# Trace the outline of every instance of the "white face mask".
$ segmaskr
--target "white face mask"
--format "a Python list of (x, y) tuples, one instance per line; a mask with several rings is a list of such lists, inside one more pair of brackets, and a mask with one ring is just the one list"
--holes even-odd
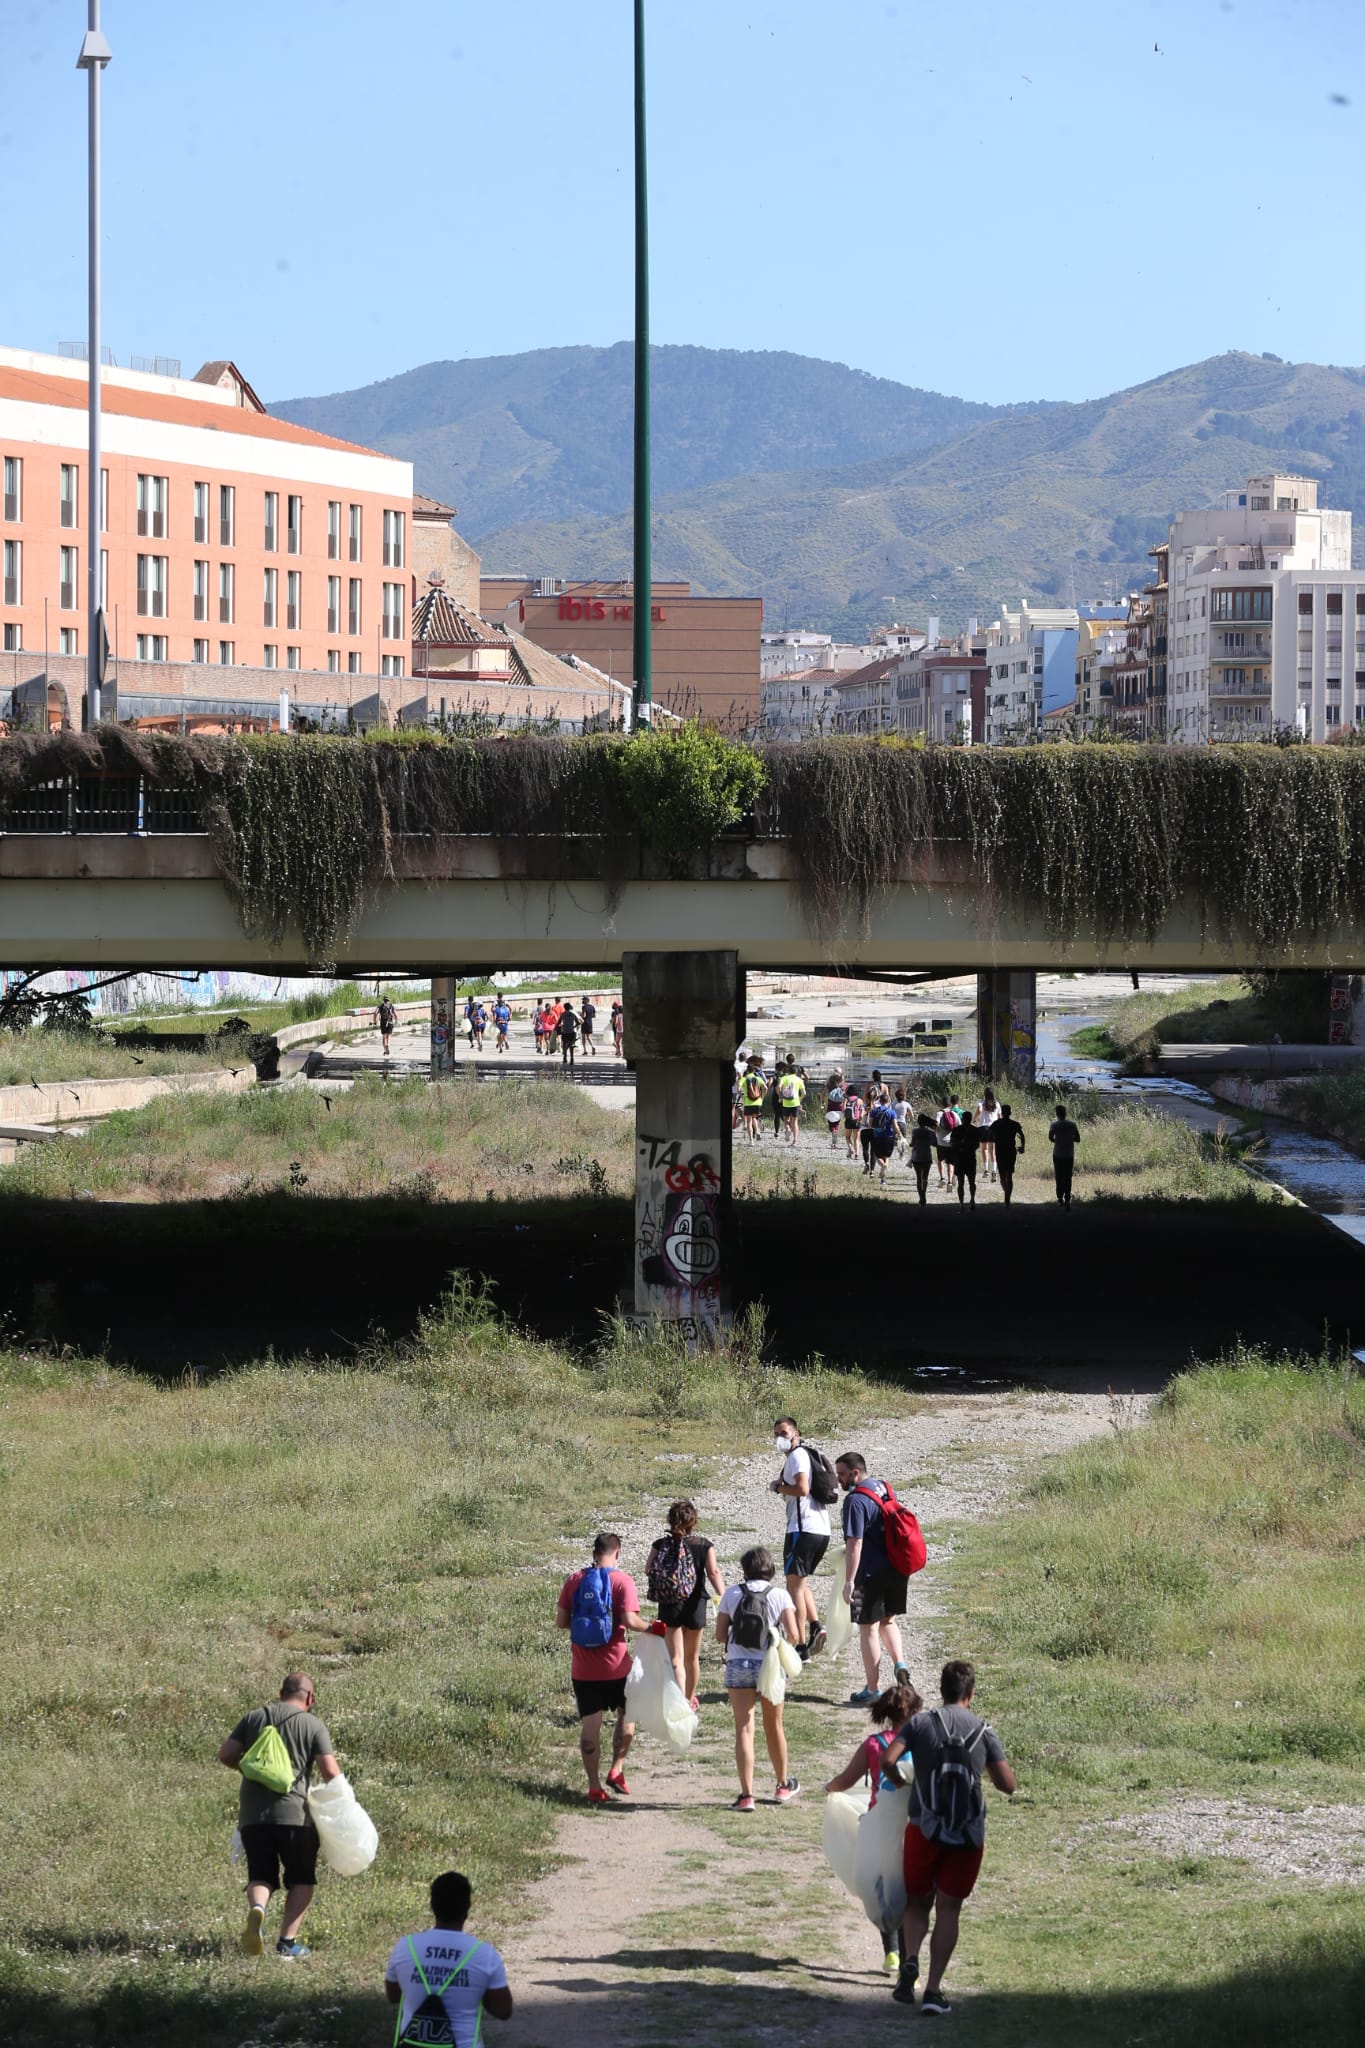
[(794, 1439), (785, 1435), (777, 1435), (774, 1440), (774, 1448), (785, 1454), (791, 1452), (794, 1447)]

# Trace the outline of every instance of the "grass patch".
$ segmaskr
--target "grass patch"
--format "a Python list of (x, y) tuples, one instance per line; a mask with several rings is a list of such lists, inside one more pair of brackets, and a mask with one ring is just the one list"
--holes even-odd
[(1350, 1068), (1290, 1083), (1281, 1090), (1281, 1104), (1288, 1114), (1300, 1120), (1316, 1133), (1340, 1137), (1357, 1149), (1365, 1147), (1365, 1069)]
[(1083, 1055), (1118, 1059), (1138, 1067), (1168, 1043), (1267, 1043), (1278, 1037), (1286, 1042), (1325, 1043), (1328, 1019), (1325, 976), (1307, 972), (1255, 977), (1254, 982), (1234, 975), (1172, 991), (1161, 987), (1136, 992), (1117, 1003), (1102, 1026), (1082, 1027), (1070, 1040), (1071, 1049)]
[[(1306, 1363), (1246, 1350), (1175, 1380), (1146, 1427), (1131, 1427), (1116, 1407), (1114, 1435), (1061, 1457), (1043, 1472), (1021, 1510), (965, 1533), (953, 1572), (949, 1638), (977, 1658), (982, 1708), (1003, 1734), (1024, 1788), (1013, 1809), (993, 1801), (990, 1876), (964, 1946), (958, 1982), (986, 1986), (972, 2041), (1003, 2042), (1019, 1998), (1057, 2001), (1049, 2040), (1102, 2039), (1089, 2000), (1097, 1988), (1162, 2022), (1148, 2037), (1164, 2042), (1302, 2039), (1304, 1957), (1317, 1956), (1314, 1998), (1330, 2034), (1358, 1995), (1365, 1889), (1310, 1890), (1287, 1878), (1271, 1885), (1224, 1856), (1161, 1857), (1089, 1827), (1103, 1816), (1136, 1815), (1196, 1793), (1286, 1807), (1365, 1802), (1365, 1683), (1359, 1659), (1359, 1585), (1365, 1534), (1365, 1384), (1335, 1358)], [(1246, 1995), (1177, 2001), (1165, 2014), (1151, 1982), (1153, 1955), (1165, 1958), (1159, 1977), (1210, 1992), (1217, 1983), (1260, 1979), (1254, 2018)]]

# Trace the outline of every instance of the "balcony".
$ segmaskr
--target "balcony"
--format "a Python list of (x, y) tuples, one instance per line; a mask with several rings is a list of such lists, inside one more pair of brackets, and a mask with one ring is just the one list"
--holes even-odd
[(1265, 701), (1271, 697), (1271, 683), (1267, 680), (1264, 684), (1221, 682), (1216, 680), (1211, 682), (1209, 694), (1213, 698), (1249, 698)]

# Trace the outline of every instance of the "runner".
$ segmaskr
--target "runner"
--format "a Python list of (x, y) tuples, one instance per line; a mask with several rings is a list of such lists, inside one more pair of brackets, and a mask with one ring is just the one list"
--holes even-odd
[(881, 1509), (887, 1490), (883, 1482), (869, 1477), (865, 1459), (858, 1453), (843, 1453), (836, 1461), (837, 1476), (845, 1494), (842, 1516), (845, 1592), (859, 1629), (865, 1680), (863, 1688), (851, 1694), (849, 1704), (870, 1706), (878, 1693), (882, 1649), (892, 1658), (894, 1681), (908, 1684), (911, 1675), (904, 1659), (897, 1617), (906, 1612), (907, 1578), (891, 1566), (886, 1547)]
[(970, 1193), (969, 1207), (976, 1207), (976, 1171), (978, 1150), (981, 1140), (973, 1120), (973, 1111), (964, 1110), (957, 1128), (950, 1135), (950, 1164), (956, 1180), (959, 1205), (963, 1206), (964, 1190)]
[[(860, 1741), (847, 1765), (823, 1785), (824, 1794), (852, 1790), (855, 1785), (866, 1781), (870, 1791), (868, 1811), (876, 1807), (879, 1791), (895, 1789), (891, 1781), (885, 1777), (882, 1766), (885, 1753), (903, 1725), (922, 1710), (923, 1698), (911, 1684), (897, 1684), (881, 1693), (872, 1704), (869, 1712), (874, 1731)], [(888, 1973), (898, 1972), (906, 1957), (903, 1921), (894, 1927), (882, 1926), (883, 1966)]]
[(998, 1175), (1005, 1205), (1011, 1204), (1016, 1157), (1023, 1156), (1026, 1148), (1024, 1131), (1021, 1125), (1013, 1119), (1011, 1106), (1003, 1103), (1000, 1115), (992, 1129)]
[[(769, 1550), (760, 1546), (746, 1551), (741, 1558), (742, 1582), (728, 1588), (719, 1604), (716, 1629), (717, 1639), (725, 1651), (725, 1681), (732, 1707), (739, 1792), (733, 1811), (754, 1812), (754, 1716), (759, 1672), (773, 1631), (778, 1629), (799, 1649), (799, 1634), (793, 1601), (783, 1586), (773, 1584), (776, 1566)], [(761, 1703), (765, 1742), (777, 1781), (775, 1803), (786, 1804), (800, 1794), (800, 1780), (790, 1774), (782, 1707), (764, 1697)]]
[(610, 1022), (615, 1056), (620, 1059), (623, 1055), (622, 1045), (623, 1029), (623, 1006), (619, 1000), (613, 1000), (610, 1011)]
[(499, 994), (494, 1004), (492, 1015), (496, 1031), (496, 1052), (501, 1053), (508, 1051), (508, 1029), (511, 1017), (510, 1007), (503, 995)]
[(1069, 1209), (1071, 1202), (1075, 1155), (1075, 1150), (1081, 1135), (1077, 1126), (1068, 1116), (1066, 1104), (1058, 1103), (1055, 1119), (1049, 1129), (1048, 1136), (1052, 1149), (1056, 1198), (1059, 1203)]
[(826, 1464), (802, 1444), (800, 1430), (792, 1417), (782, 1416), (774, 1423), (774, 1447), (786, 1458), (780, 1476), (772, 1482), (772, 1490), (787, 1500), (783, 1565), (787, 1590), (793, 1601), (801, 1639), (799, 1653), (803, 1658), (820, 1653), (826, 1645), (826, 1631), (821, 1625), (812, 1581), (829, 1547), (831, 1532), (829, 1505), (837, 1496), (837, 1481)]
[(902, 2004), (913, 2004), (919, 1953), (934, 1915), (928, 1969), (921, 2008), (925, 2016), (948, 2015), (952, 2009), (941, 1983), (958, 1938), (961, 1908), (976, 1884), (984, 1853), (985, 1810), (981, 1779), (983, 1769), (997, 1789), (1012, 1797), (1017, 1783), (998, 1736), (970, 1710), (975, 1684), (974, 1666), (955, 1659), (944, 1665), (941, 1677), (942, 1707), (912, 1715), (885, 1753), (883, 1768), (894, 1783), (906, 1782), (897, 1765), (903, 1754), (910, 1757), (913, 1775), (904, 1845), (904, 1872), (908, 1903), (903, 1924), (906, 1958), (891, 1996)]
[(464, 1009), (464, 1018), (468, 1043), (472, 1049), (475, 1044), (475, 1012), (476, 1006), (475, 999), (472, 994), (467, 997)]
[(575, 1066), (575, 1055), (579, 1034), (579, 1021), (571, 1000), (564, 1002), (558, 1022), (562, 1066), (571, 1072)]
[(866, 1170), (870, 1174), (877, 1168), (880, 1174), (879, 1185), (885, 1186), (887, 1167), (895, 1151), (897, 1140), (897, 1128), (893, 1105), (883, 1089), (881, 1098), (873, 1108), (869, 1120), (870, 1155)]
[(831, 1076), (826, 1090), (825, 1105), (826, 1124), (829, 1131), (831, 1149), (837, 1151), (840, 1126), (842, 1122), (846, 1099), (846, 1091), (842, 1069), (835, 1068)]
[(758, 1061), (758, 1055), (750, 1055), (739, 1085), (739, 1100), (744, 1130), (751, 1143), (758, 1143), (760, 1139), (759, 1123), (763, 1103), (769, 1089)]
[(504, 2022), (512, 2016), (513, 2000), (501, 1955), (491, 1944), (474, 1940), (464, 1932), (472, 1897), (469, 1880), (460, 1872), (446, 1872), (434, 1880), (430, 1888), (432, 1928), (400, 1939), (391, 1951), (385, 1970), (385, 1994), (390, 2004), (400, 2007), (395, 2034), (395, 2048), (425, 2048), (425, 2044), (446, 2043), (452, 2048), (478, 2048), (484, 2011)]
[(975, 1124), (980, 1134), (979, 1157), (982, 1172), (989, 1181), (996, 1180), (996, 1165), (994, 1147), (994, 1127), (1000, 1116), (1000, 1109), (993, 1089), (988, 1085), (984, 1091), (975, 1115)]
[(910, 1134), (910, 1163), (914, 1173), (919, 1205), (927, 1205), (927, 1188), (929, 1173), (937, 1151), (933, 1119), (926, 1113), (920, 1112)]
[(857, 1088), (849, 1088), (846, 1095), (844, 1110), (844, 1129), (847, 1157), (851, 1160), (856, 1160), (856, 1149), (859, 1131), (864, 1119), (865, 1107), (862, 1095)]
[(487, 1026), (487, 1013), (483, 1002), (475, 1002), (472, 1019), (473, 1039), (476, 1050), (482, 1051), (484, 1037)]
[(376, 1009), (374, 1021), (381, 1034), (382, 1056), (386, 1059), (390, 1057), (390, 1038), (397, 1021), (396, 1008), (386, 992), (381, 998)]
[(800, 1116), (806, 1099), (806, 1083), (799, 1069), (795, 1067), (794, 1056), (788, 1055), (788, 1066), (781, 1073), (777, 1086), (783, 1131), (788, 1145), (795, 1147), (798, 1143)]
[(954, 1183), (951, 1149), (952, 1134), (960, 1122), (956, 1096), (952, 1096), (939, 1110), (936, 1121), (939, 1174), (940, 1185), (944, 1185), (945, 1167), (947, 1192), (952, 1192)]
[(535, 1005), (533, 1020), (533, 1031), (535, 1051), (537, 1055), (543, 1055), (545, 1051), (545, 1043), (548, 1034), (545, 1017), (545, 1009), (543, 1003), (538, 999)]
[(593, 1039), (597, 1010), (596, 1002), (592, 996), (586, 996), (583, 1002), (580, 1013), (580, 1020), (583, 1052), (587, 1055), (596, 1056), (596, 1048)]
[(627, 1642), (628, 1631), (666, 1634), (664, 1622), (646, 1623), (639, 1613), (639, 1596), (633, 1579), (619, 1568), (621, 1537), (613, 1532), (600, 1532), (594, 1543), (592, 1565), (569, 1575), (559, 1596), (554, 1626), (572, 1633), (571, 1677), (580, 1723), (580, 1749), (588, 1781), (588, 1802), (596, 1806), (611, 1803), (600, 1777), (601, 1726), (604, 1713), (615, 1710), (611, 1768), (605, 1781), (612, 1794), (630, 1796), (622, 1766), (634, 1733), (634, 1724), (626, 1720), (625, 1685), (633, 1659)]
[(708, 1584), (719, 1598), (726, 1590), (712, 1539), (695, 1534), (699, 1515), (692, 1500), (676, 1500), (667, 1513), (668, 1534), (653, 1544), (646, 1566), (650, 1599), (655, 1599), (678, 1684), (695, 1712), (699, 1710), (698, 1689), (701, 1639), (707, 1623)]
[[(296, 1937), (315, 1890), (319, 1838), (307, 1811), (307, 1790), (314, 1764), (324, 1783), (342, 1775), (327, 1728), (314, 1713), (315, 1692), (308, 1674), (296, 1670), (285, 1677), (277, 1702), (251, 1710), (242, 1717), (218, 1750), (219, 1763), (241, 1772), (238, 1825), (246, 1860), (248, 1916), (239, 1944), (243, 1954), (254, 1957), (263, 1954), (262, 1932), (269, 1900), (283, 1882), (286, 1894), (276, 1953), (287, 1960), (301, 1960), (311, 1953)], [(272, 1727), (283, 1745), (282, 1770), (293, 1775), (282, 1791), (257, 1774), (256, 1746)], [(261, 1759), (261, 1770), (269, 1768), (269, 1759)]]
[(905, 1152), (908, 1124), (910, 1112), (905, 1086), (897, 1086), (892, 1107), (896, 1125), (896, 1149), (898, 1157)]

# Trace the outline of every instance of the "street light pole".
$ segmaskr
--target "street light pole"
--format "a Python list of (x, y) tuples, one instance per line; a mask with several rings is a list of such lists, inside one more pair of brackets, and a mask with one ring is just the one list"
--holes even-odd
[(88, 417), (87, 550), (87, 724), (92, 727), (100, 720), (103, 667), (103, 631), (100, 598), (100, 507), (101, 495), (100, 375), (101, 277), (100, 252), (100, 87), (102, 70), (111, 60), (110, 46), (99, 28), (100, 0), (88, 0), (88, 28), (76, 65), (88, 74)]
[(652, 716), (652, 573), (651, 540), (649, 308), (644, 29), (644, 0), (634, 0), (635, 312), (634, 401), (633, 594), (633, 665), (635, 727), (650, 725)]

